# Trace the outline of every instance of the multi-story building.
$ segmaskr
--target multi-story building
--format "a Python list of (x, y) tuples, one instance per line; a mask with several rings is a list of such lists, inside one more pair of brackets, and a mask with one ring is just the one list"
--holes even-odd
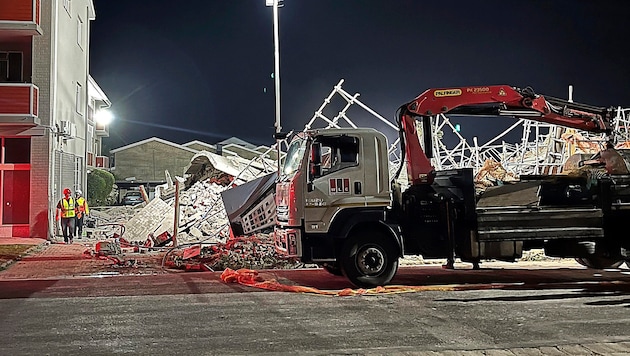
[(107, 128), (95, 124), (94, 116), (101, 107), (109, 105), (109, 101), (89, 74), (89, 52), (90, 22), (96, 18), (92, 0), (0, 0), (0, 236), (35, 237), (47, 238), (54, 232), (54, 209), (64, 187), (85, 190), (87, 167), (106, 166), (107, 161), (100, 157), (99, 136), (107, 135)]

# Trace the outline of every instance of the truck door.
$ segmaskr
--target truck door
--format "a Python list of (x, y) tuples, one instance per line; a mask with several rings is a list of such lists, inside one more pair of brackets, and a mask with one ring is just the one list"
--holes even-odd
[(305, 195), (305, 210), (304, 215), (306, 232), (321, 233), (327, 232), (332, 218), (335, 213), (344, 208), (363, 203), (364, 168), (359, 160), (360, 150), (360, 139), (354, 136), (346, 135), (339, 135), (335, 136), (318, 136), (313, 144), (321, 146), (321, 165), (318, 174), (312, 177), (311, 183)]

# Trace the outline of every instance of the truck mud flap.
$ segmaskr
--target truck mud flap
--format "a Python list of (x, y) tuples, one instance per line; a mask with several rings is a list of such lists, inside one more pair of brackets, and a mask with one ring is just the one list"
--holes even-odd
[(477, 209), (478, 239), (482, 241), (531, 240), (571, 238), (575, 239), (600, 238), (604, 237), (603, 224), (603, 213), (601, 209), (591, 208), (572, 209), (554, 208), (547, 209), (520, 207), (498, 207), (494, 208)]

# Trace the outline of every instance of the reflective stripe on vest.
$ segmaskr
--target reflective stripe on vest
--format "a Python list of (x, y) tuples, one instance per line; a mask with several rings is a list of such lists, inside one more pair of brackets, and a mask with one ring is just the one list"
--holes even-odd
[(74, 217), (75, 215), (75, 204), (73, 198), (69, 198), (71, 199), (67, 200), (64, 198), (61, 205), (62, 207), (61, 217), (63, 218), (67, 218)]

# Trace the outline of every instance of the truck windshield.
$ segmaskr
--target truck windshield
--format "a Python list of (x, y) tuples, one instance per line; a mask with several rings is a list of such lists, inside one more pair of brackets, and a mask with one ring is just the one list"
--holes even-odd
[(294, 173), (298, 170), (305, 152), (306, 148), (306, 139), (302, 138), (296, 138), (290, 145), (287, 152), (285, 162), (283, 169), (283, 175), (290, 175)]

